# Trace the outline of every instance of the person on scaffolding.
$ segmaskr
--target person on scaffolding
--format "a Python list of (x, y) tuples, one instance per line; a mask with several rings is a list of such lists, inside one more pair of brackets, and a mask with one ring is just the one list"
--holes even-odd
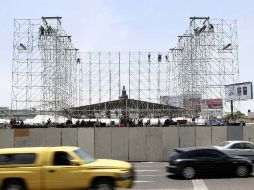
[(43, 36), (44, 36), (45, 32), (45, 30), (43, 26), (40, 26), (39, 30), (40, 32), (40, 37)]
[(214, 32), (214, 26), (213, 25), (209, 23), (208, 28), (208, 29), (210, 32)]
[(53, 31), (53, 28), (49, 25), (47, 28), (47, 33), (48, 35), (52, 35)]
[(161, 62), (162, 56), (161, 54), (158, 54), (158, 62)]
[(168, 55), (165, 55), (166, 62), (169, 62), (168, 57)]

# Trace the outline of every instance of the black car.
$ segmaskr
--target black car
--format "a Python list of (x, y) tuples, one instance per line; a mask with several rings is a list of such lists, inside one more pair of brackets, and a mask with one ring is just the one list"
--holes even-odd
[(195, 178), (198, 175), (226, 175), (224, 174), (236, 175), (239, 177), (245, 177), (249, 176), (252, 172), (252, 162), (246, 158), (242, 157), (229, 155), (221, 151), (214, 148), (180, 148), (175, 150), (170, 156), (169, 165), (167, 168), (167, 172), (184, 177), (184, 178), (189, 179)]

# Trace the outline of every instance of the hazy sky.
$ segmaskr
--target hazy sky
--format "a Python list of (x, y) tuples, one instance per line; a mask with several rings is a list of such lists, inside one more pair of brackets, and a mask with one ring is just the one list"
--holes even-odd
[[(83, 51), (166, 51), (176, 45), (177, 41), (177, 35), (181, 35), (187, 28), (190, 16), (210, 16), (211, 18), (226, 19), (236, 19), (238, 26), (240, 77), (240, 82), (253, 81), (254, 63), (254, 37), (253, 33), (254, 29), (254, 0), (149, 0), (57, 0), (0, 0), (0, 93), (0, 106), (10, 106), (11, 99), (12, 61), (13, 24), (14, 19), (25, 18), (38, 19), (42, 16), (63, 16), (63, 25), (67, 33), (72, 36), (72, 40), (75, 46)], [(254, 101), (241, 102), (241, 111), (246, 113), (248, 109), (254, 110)]]

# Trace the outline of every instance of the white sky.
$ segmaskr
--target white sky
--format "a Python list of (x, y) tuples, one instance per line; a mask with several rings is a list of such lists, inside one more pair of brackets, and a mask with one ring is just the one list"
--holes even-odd
[[(150, 0), (53, 0), (2, 0), (0, 3), (0, 93), (0, 106), (10, 106), (11, 101), (12, 59), (13, 25), (14, 19), (25, 18), (41, 18), (41, 16), (63, 16), (63, 25), (67, 33), (72, 36), (72, 40), (75, 46), (82, 51), (162, 51), (164, 52), (176, 45), (177, 39), (177, 35), (181, 35), (187, 28), (190, 16), (210, 16), (211, 18), (228, 19), (236, 19), (238, 24), (239, 53), (240, 75), (240, 82), (253, 81), (254, 61), (254, 37), (253, 33), (254, 29), (254, 1), (250, 0)], [(247, 113), (248, 108), (254, 111), (254, 101), (242, 101), (240, 111)]]

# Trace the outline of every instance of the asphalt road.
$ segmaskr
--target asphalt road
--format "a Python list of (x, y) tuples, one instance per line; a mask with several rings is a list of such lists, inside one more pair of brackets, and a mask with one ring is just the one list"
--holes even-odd
[(246, 178), (218, 177), (213, 177), (198, 179), (191, 180), (177, 179), (172, 176), (168, 176), (167, 172), (165, 171), (165, 167), (169, 164), (166, 162), (139, 162), (133, 163), (135, 167), (137, 177), (135, 181), (134, 185), (132, 189), (146, 189), (153, 190), (157, 189), (172, 190), (229, 190), (254, 190), (254, 174), (250, 177)]

